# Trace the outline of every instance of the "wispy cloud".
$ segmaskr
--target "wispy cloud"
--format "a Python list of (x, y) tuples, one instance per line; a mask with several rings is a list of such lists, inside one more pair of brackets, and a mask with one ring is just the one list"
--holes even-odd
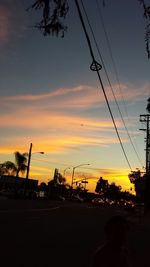
[(86, 109), (96, 104), (103, 104), (104, 100), (101, 94), (100, 95), (97, 89), (97, 88), (92, 87), (83, 85), (85, 86), (79, 86), (71, 88), (59, 88), (59, 89), (41, 94), (35, 95), (20, 95), (4, 97), (1, 97), (0, 104), (5, 105), (9, 103), (12, 106), (20, 106), (25, 105), (27, 106), (34, 105), (34, 107), (38, 106), (41, 109), (45, 108), (54, 109), (73, 109), (79, 108)]
[(45, 153), (47, 153), (60, 154), (69, 152), (70, 154), (70, 150), (78, 149), (78, 150), (82, 149), (83, 145), (85, 147), (91, 147), (89, 146), (96, 147), (103, 147), (107, 145), (108, 146), (112, 144), (118, 143), (118, 142), (117, 138), (109, 136), (101, 138), (95, 137), (82, 136), (78, 135), (74, 135), (72, 134), (71, 136), (63, 133), (62, 134), (61, 136), (57, 135), (46, 134), (41, 136), (41, 135), (37, 136), (33, 133), (28, 137), (23, 136), (18, 137), (12, 136), (10, 140), (10, 138), (4, 138), (5, 142), (1, 145), (1, 153), (12, 153), (17, 150), (21, 151), (23, 152), (27, 150), (28, 145), (33, 139), (34, 143), (34, 148), (35, 146), (37, 151), (45, 151)]
[(60, 97), (64, 95), (68, 95), (72, 93), (78, 93), (87, 90), (92, 87), (84, 86), (77, 86), (79, 87), (69, 88), (60, 88), (54, 91), (53, 91), (46, 93), (35, 95), (20, 95), (4, 97), (3, 98), (4, 101), (36, 101), (44, 99), (56, 97)]
[[(55, 106), (58, 108), (86, 108), (91, 107), (95, 105), (101, 105), (105, 103), (105, 100), (102, 91), (98, 87), (94, 87), (83, 85), (78, 86), (70, 88), (60, 88), (55, 90), (51, 90), (48, 92), (42, 94), (30, 95), (12, 95), (14, 96), (1, 97), (0, 103), (4, 104), (5, 103), (9, 103), (13, 104), (14, 101), (18, 105), (24, 105), (22, 104), (30, 105), (30, 101), (35, 104), (48, 105), (53, 107)], [(150, 84), (146, 83), (140, 88), (136, 87), (132, 85), (128, 85), (122, 84), (122, 93), (118, 88), (117, 84), (113, 86), (117, 101), (121, 101), (124, 100), (132, 102), (137, 102), (144, 98), (149, 96), (149, 88)], [(109, 87), (106, 87), (106, 92), (108, 96), (109, 101), (114, 102), (114, 98), (111, 92)]]
[[(112, 128), (113, 126), (111, 121), (110, 120), (106, 120), (105, 117), (99, 119), (97, 118), (91, 118), (86, 116), (86, 117), (81, 114), (82, 115), (77, 115), (69, 114), (61, 112), (62, 113), (55, 111), (49, 111), (33, 110), (29, 108), (21, 108), (14, 110), (14, 112), (11, 111), (6, 114), (2, 114), (0, 117), (0, 127), (17, 127), (37, 129), (48, 128), (50, 127), (54, 129), (58, 129), (61, 128), (66, 129), (86, 127), (86, 129), (94, 128), (97, 129), (108, 128)], [(118, 120), (118, 126), (121, 125)]]

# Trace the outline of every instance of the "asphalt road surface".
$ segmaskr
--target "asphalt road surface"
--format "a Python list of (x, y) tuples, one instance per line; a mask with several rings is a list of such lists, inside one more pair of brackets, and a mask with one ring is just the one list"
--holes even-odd
[[(87, 203), (82, 204), (78, 203), (61, 202), (42, 200), (10, 200), (0, 199), (0, 258), (1, 266), (30, 267), (45, 267), (50, 266), (59, 267), (63, 266), (68, 267), (90, 267), (91, 256), (96, 247), (104, 242), (105, 238), (103, 228), (107, 219), (113, 215), (121, 212), (115, 208), (96, 208)], [(145, 223), (144, 219), (135, 218), (131, 213), (130, 216), (132, 226), (129, 236), (128, 245), (133, 255), (135, 266), (139, 266), (146, 267), (150, 266), (148, 260), (150, 244), (150, 232), (148, 220), (147, 218)]]

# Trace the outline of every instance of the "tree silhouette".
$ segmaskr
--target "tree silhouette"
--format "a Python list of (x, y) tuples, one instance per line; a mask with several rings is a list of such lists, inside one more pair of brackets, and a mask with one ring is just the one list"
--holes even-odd
[(59, 173), (58, 178), (58, 183), (61, 184), (65, 184), (66, 182), (66, 178), (64, 177)]
[(112, 200), (119, 200), (121, 196), (121, 188), (122, 190), (121, 186), (117, 186), (114, 182), (112, 183), (108, 186), (108, 188), (106, 192), (106, 197)]
[(121, 186), (116, 185), (114, 182), (110, 184), (109, 185), (108, 180), (106, 180), (101, 177), (100, 178), (97, 183), (95, 191), (97, 193), (99, 193), (102, 198), (107, 198), (113, 200), (119, 200), (121, 197), (121, 188), (122, 190)]
[(145, 37), (146, 49), (148, 57), (149, 59), (150, 57), (150, 43), (149, 45), (150, 38), (150, 5), (146, 5), (145, 0), (139, 0), (140, 3), (143, 7), (144, 12), (143, 15), (147, 22), (146, 26), (145, 27)]
[(48, 182), (48, 196), (53, 198), (57, 198), (61, 196), (64, 196), (66, 193), (68, 184), (67, 186), (66, 182), (66, 178), (61, 174), (57, 168), (55, 168), (54, 173), (53, 179)]
[(56, 185), (61, 184), (65, 184), (66, 180), (67, 179), (63, 176), (61, 175), (63, 174), (59, 173), (59, 171), (56, 167), (54, 171), (54, 175), (53, 180), (54, 180)]
[(15, 154), (15, 161), (17, 169), (16, 176), (17, 177), (19, 176), (19, 172), (24, 173), (26, 171), (27, 167), (27, 161), (28, 153), (25, 153), (21, 154), (21, 153), (17, 151), (18, 152), (13, 153)]
[(10, 161), (6, 161), (2, 164), (3, 168), (5, 171), (5, 173), (3, 174), (12, 175), (18, 177), (20, 172), (23, 173), (26, 171), (27, 167), (27, 159), (28, 153), (25, 153), (21, 154), (21, 153), (17, 151), (13, 154), (15, 154), (15, 163), (14, 163)]
[(43, 11), (43, 13), (41, 21), (34, 26), (43, 32), (42, 33), (46, 36), (47, 35), (54, 35), (58, 36), (61, 32), (61, 37), (64, 37), (64, 33), (67, 29), (67, 28), (64, 24), (63, 26), (62, 20), (64, 20), (67, 14), (69, 9), (68, 2), (67, 0), (52, 0), (54, 1), (48, 0), (38, 0), (34, 2), (31, 7), (28, 8), (28, 10), (31, 9), (36, 9), (34, 10), (42, 9)]
[(97, 183), (96, 187), (95, 192), (101, 194), (105, 194), (108, 188), (108, 180), (106, 180), (101, 177), (100, 178)]
[(5, 162), (1, 164), (0, 169), (0, 174), (3, 175), (7, 175), (12, 176), (16, 175), (17, 168), (16, 167), (14, 163), (10, 161), (5, 161)]

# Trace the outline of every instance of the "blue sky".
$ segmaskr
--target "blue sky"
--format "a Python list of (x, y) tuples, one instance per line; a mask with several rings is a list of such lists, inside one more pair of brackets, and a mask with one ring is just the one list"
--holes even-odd
[[(96, 177), (88, 185), (92, 191), (99, 176), (121, 184), (125, 189), (130, 187), (127, 175), (130, 171), (121, 150), (96, 74), (90, 70), (91, 59), (85, 37), (78, 16), (74, 1), (69, 1), (70, 9), (66, 22), (68, 29), (65, 38), (45, 37), (36, 29), (32, 27), (39, 18), (40, 14), (32, 11), (26, 13), (26, 9), (33, 1), (6, 0), (0, 2), (0, 47), (1, 51), (0, 58), (0, 97), (0, 116), (1, 146), (0, 161), (14, 160), (13, 152), (17, 150), (21, 152), (28, 151), (30, 143), (33, 142), (33, 152), (44, 151), (44, 155), (36, 154), (32, 156), (30, 176), (47, 182), (52, 177), (55, 166), (63, 173), (65, 168), (83, 164), (90, 163), (89, 168), (85, 167), (76, 170), (76, 176), (81, 177), (85, 175), (89, 177)], [(138, 1), (125, 1), (121, 0), (107, 1), (104, 9), (100, 0), (99, 4), (108, 36), (120, 83), (119, 87), (97, 8), (96, 1), (83, 0), (92, 26), (120, 108), (127, 127), (132, 137), (135, 146), (143, 164), (145, 164), (145, 152), (144, 133), (138, 130), (141, 126), (138, 115), (146, 113), (147, 100), (150, 95), (149, 64), (145, 50), (144, 35), (145, 22), (143, 16), (143, 11)], [(132, 148), (124, 128), (117, 109), (103, 69), (101, 75), (112, 110), (129, 160), (133, 169), (142, 167), (139, 162)], [(101, 63), (92, 38), (90, 34), (96, 60)], [(66, 172), (68, 182), (70, 182), (71, 169)]]

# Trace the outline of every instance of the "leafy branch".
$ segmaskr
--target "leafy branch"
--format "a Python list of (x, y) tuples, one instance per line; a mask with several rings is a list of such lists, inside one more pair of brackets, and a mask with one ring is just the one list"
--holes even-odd
[[(149, 59), (150, 57), (150, 22), (148, 22), (146, 26), (145, 27), (145, 37), (146, 49), (148, 57)], [(143, 15), (146, 20), (149, 21), (150, 21), (150, 5), (146, 5), (145, 2), (145, 0), (139, 0), (140, 3), (143, 7), (144, 12)]]
[(67, 0), (52, 0), (54, 1), (48, 0), (38, 0), (34, 2), (27, 10), (34, 9), (34, 10), (41, 9), (43, 10), (42, 20), (34, 26), (37, 28), (42, 31), (42, 32), (44, 36), (49, 35), (56, 35), (58, 38), (58, 36), (61, 32), (61, 37), (64, 37), (64, 33), (67, 31), (67, 27), (61, 22), (66, 18), (66, 16), (69, 10), (69, 8)]

